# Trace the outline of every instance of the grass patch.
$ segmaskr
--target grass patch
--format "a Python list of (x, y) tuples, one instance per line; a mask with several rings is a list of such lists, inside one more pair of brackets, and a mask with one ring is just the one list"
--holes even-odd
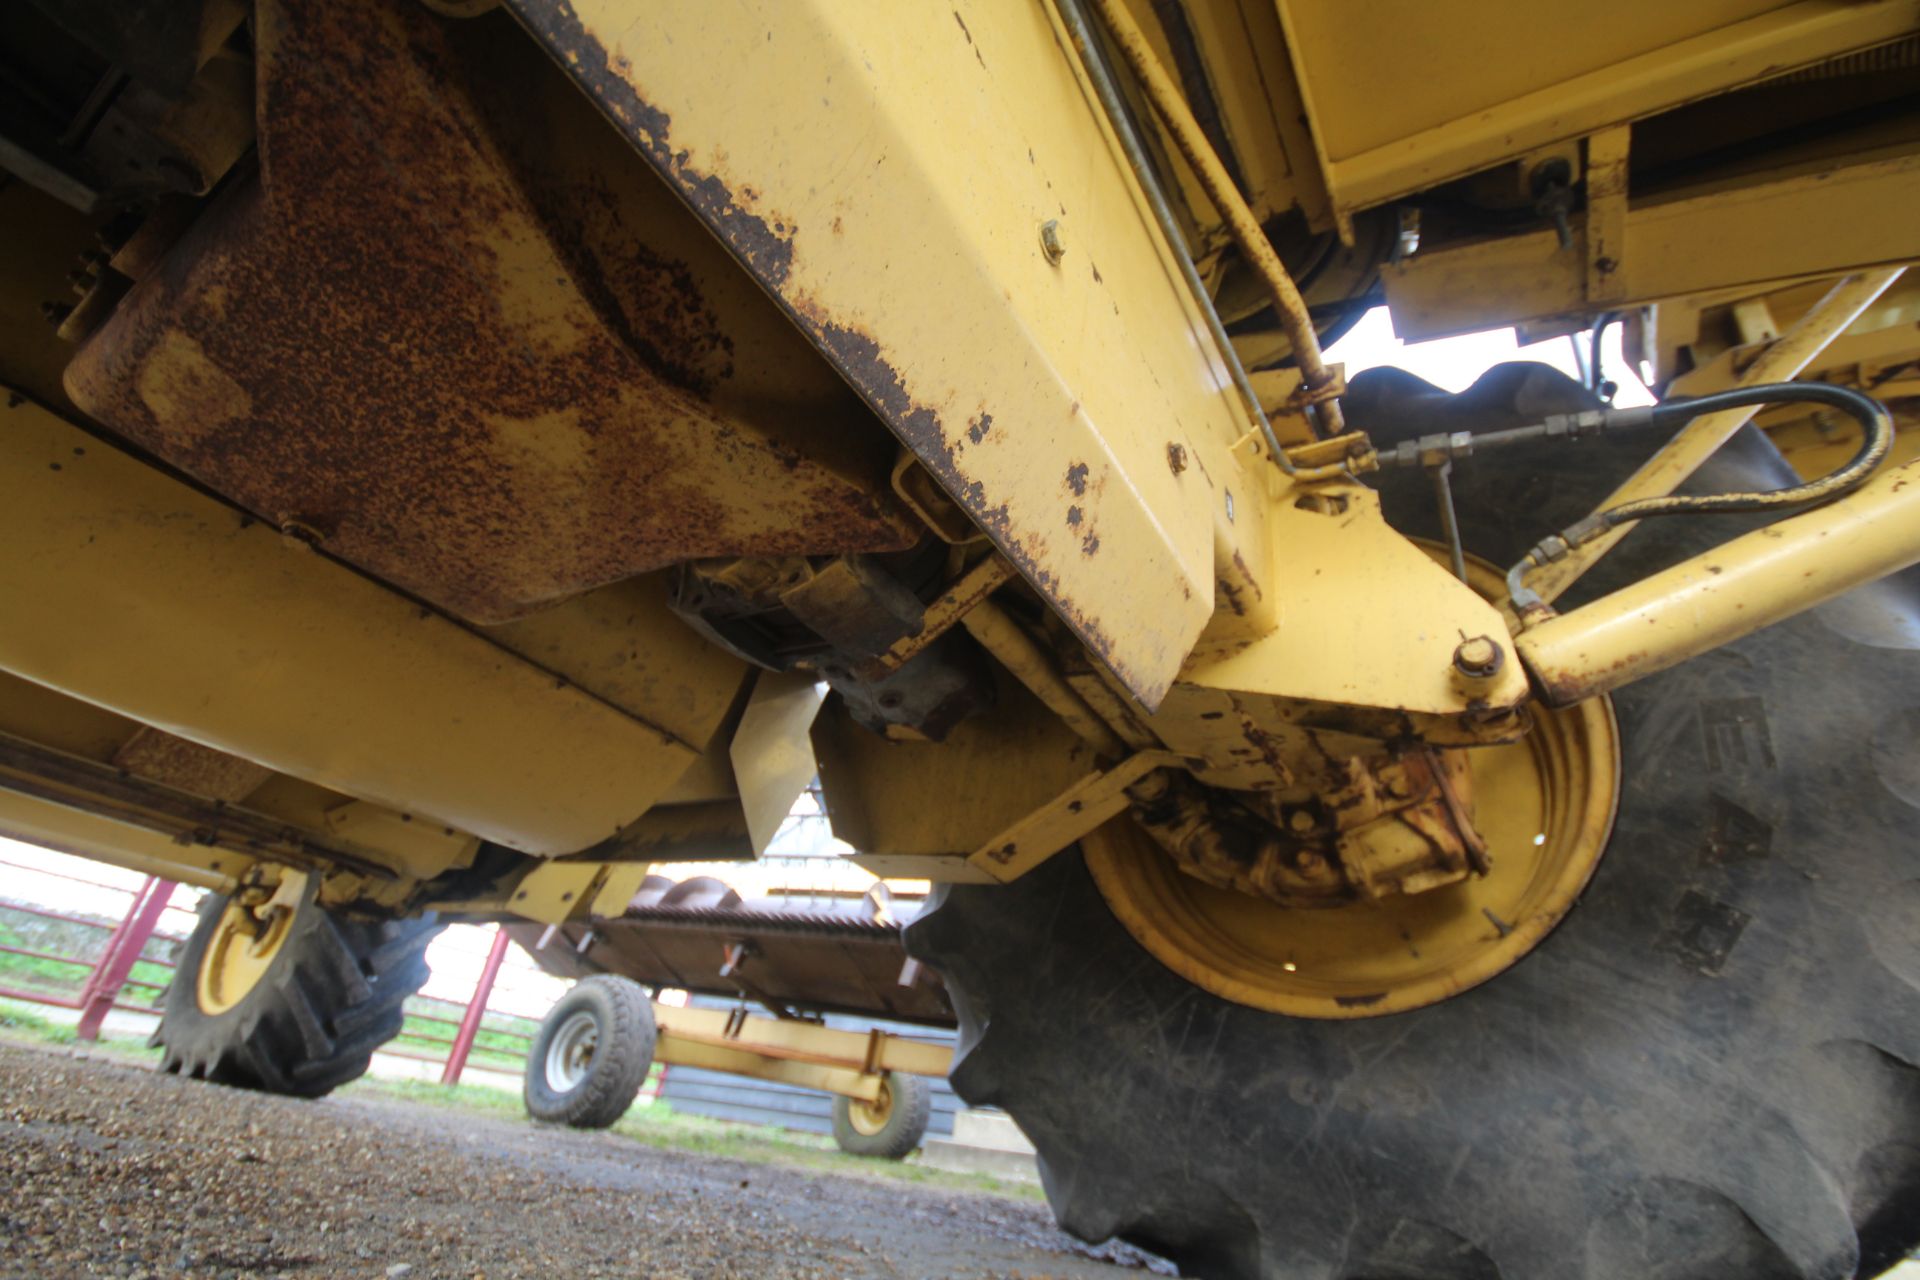
[[(0, 951), (0, 984), (60, 996), (75, 996), (84, 985), (94, 961), (89, 957), (70, 963)], [(129, 979), (165, 985), (171, 979), (172, 971), (165, 966), (142, 960), (133, 965)], [(0, 944), (57, 952), (58, 947), (35, 945), (35, 941), (13, 925), (0, 919)], [(157, 1001), (159, 992), (152, 987), (130, 986), (123, 989), (119, 998), (127, 1004)], [(104, 946), (107, 934), (101, 933), (100, 945)]]
[[(841, 1151), (830, 1137), (768, 1127), (732, 1123), (674, 1111), (665, 1102), (635, 1105), (610, 1132), (657, 1149), (849, 1176), (900, 1181), (941, 1189), (974, 1191), (1039, 1202), (1045, 1198), (1036, 1185), (937, 1169), (912, 1161), (897, 1162), (853, 1156)], [(489, 1114), (498, 1118), (526, 1120), (519, 1091), (468, 1083), (451, 1087), (425, 1082), (366, 1077), (340, 1090), (336, 1096), (368, 1098)]]
[(84, 1045), (78, 1040), (76, 1028), (70, 1023), (47, 1014), (42, 1007), (8, 999), (0, 999), (0, 1041), (85, 1048), (87, 1053), (123, 1061), (150, 1064), (158, 1060), (161, 1051), (147, 1046), (145, 1036), (105, 1033), (96, 1041)]
[(55, 1022), (26, 1004), (10, 1000), (0, 1000), (0, 1030), (18, 1034), (20, 1038), (28, 1038), (51, 1044), (72, 1044), (76, 1038), (75, 1028)]

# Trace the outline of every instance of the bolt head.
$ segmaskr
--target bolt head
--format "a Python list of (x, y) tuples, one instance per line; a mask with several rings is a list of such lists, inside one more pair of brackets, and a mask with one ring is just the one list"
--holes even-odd
[(1065, 247), (1061, 234), (1059, 220), (1050, 219), (1041, 224), (1040, 237), (1043, 253), (1050, 265), (1058, 265), (1065, 253)]
[(1453, 664), (1456, 671), (1463, 676), (1479, 680), (1489, 679), (1498, 674), (1504, 665), (1505, 657), (1504, 649), (1490, 637), (1484, 635), (1464, 640), (1456, 649), (1453, 656)]

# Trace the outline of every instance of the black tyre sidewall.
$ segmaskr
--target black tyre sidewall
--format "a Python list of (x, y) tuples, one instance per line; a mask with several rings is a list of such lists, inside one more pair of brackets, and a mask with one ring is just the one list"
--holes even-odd
[(310, 879), (297, 902), (287, 936), (259, 979), (231, 1008), (209, 1015), (198, 1004), (198, 976), (230, 897), (209, 894), (202, 901), (197, 925), (182, 950), (162, 1006), (162, 1021), (151, 1042), (165, 1049), (163, 1069), (227, 1085), (303, 1097), (318, 1097), (365, 1073), (374, 1051), (402, 1031), (404, 999), (419, 989), (428, 976), (423, 951), (442, 926), (431, 916), (408, 920), (353, 919), (329, 910), (318, 901), (318, 882)]
[[(649, 996), (637, 983), (614, 975), (597, 975), (579, 981), (547, 1014), (529, 1049), (522, 1091), (527, 1111), (536, 1120), (579, 1128), (606, 1128), (617, 1122), (632, 1105), (651, 1065), (657, 1035)], [(554, 1090), (546, 1078), (546, 1056), (561, 1027), (583, 1010), (594, 1019), (597, 1035), (594, 1057), (582, 1079), (569, 1090)]]
[[(301, 935), (310, 932), (322, 911), (316, 904), (317, 884), (310, 879), (294, 909), (295, 913), (290, 932), (258, 981), (232, 1007), (211, 1015), (201, 1008), (198, 996), (198, 977), (231, 895), (206, 894), (199, 908), (197, 925), (177, 958), (175, 973), (163, 1000), (162, 1034), (176, 1043), (207, 1046), (238, 1045), (247, 1041), (262, 1018), (275, 1004), (275, 988), (289, 967), (297, 964), (303, 951)], [(270, 1082), (243, 1068), (220, 1082), (246, 1087), (271, 1088)], [(237, 1073), (249, 1078), (232, 1078)]]
[[(1920, 654), (1848, 640), (1815, 613), (1793, 619), (1618, 693), (1625, 773), (1618, 826), (1586, 896), (1530, 956), (1482, 986), (1423, 1010), (1347, 1023), (1288, 1019), (1218, 1002), (1157, 963), (1115, 921), (1074, 852), (1003, 888), (949, 887), (908, 932), (909, 952), (940, 967), (964, 1017), (954, 1087), (968, 1102), (1006, 1107), (1040, 1148), (1043, 1180), (1064, 1226), (1090, 1240), (1118, 1232), (1204, 1276), (1491, 1278), (1652, 1276), (1751, 1280), (1872, 1274), (1920, 1239), (1920, 851)], [(1515, 472), (1496, 506), (1462, 503), (1469, 550), (1507, 555), (1602, 497), (1619, 474)], [(1593, 595), (1728, 536), (1733, 522), (1700, 520), (1635, 534), (1581, 585)], [(1773, 487), (1785, 478), (1777, 452), (1750, 432), (1701, 475), (1703, 488)], [(1499, 491), (1503, 478), (1484, 466), (1460, 489)], [(1920, 602), (1889, 589), (1885, 604), (1920, 618)]]
[(893, 1095), (891, 1113), (879, 1132), (870, 1135), (860, 1132), (852, 1122), (852, 1100), (842, 1095), (835, 1095), (832, 1118), (833, 1135), (838, 1146), (848, 1154), (893, 1160), (903, 1160), (919, 1147), (930, 1124), (932, 1087), (924, 1078), (904, 1073), (888, 1073), (887, 1084)]

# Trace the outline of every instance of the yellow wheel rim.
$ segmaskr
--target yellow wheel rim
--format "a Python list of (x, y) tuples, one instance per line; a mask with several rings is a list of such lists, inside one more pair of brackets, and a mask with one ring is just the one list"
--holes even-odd
[[(1535, 726), (1521, 743), (1471, 750), (1475, 823), (1489, 842), (1491, 873), (1420, 894), (1330, 908), (1298, 909), (1211, 886), (1185, 874), (1125, 816), (1110, 822), (1083, 841), (1086, 864), (1116, 918), (1151, 955), (1204, 990), (1245, 1005), (1295, 1016), (1343, 1019), (1382, 1015), (1429, 1005), (1484, 982), (1528, 954), (1570, 909), (1598, 863), (1612, 828), (1617, 801), (1620, 757), (1617, 726), (1610, 702), (1602, 697), (1564, 711), (1534, 710)], [(1490, 566), (1474, 564), (1475, 586), (1498, 576)]]
[[(272, 911), (264, 922), (238, 901), (229, 900), (202, 955), (196, 979), (196, 997), (200, 1010), (209, 1016), (223, 1013), (240, 1003), (266, 973), (291, 931), (296, 910), (284, 909)], [(288, 888), (297, 902), (306, 877), (290, 871), (286, 876), (299, 876), (299, 880)]]
[(853, 1128), (861, 1135), (871, 1137), (878, 1135), (884, 1128), (890, 1118), (893, 1107), (893, 1096), (888, 1082), (882, 1079), (878, 1098), (872, 1102), (850, 1097), (849, 1120)]

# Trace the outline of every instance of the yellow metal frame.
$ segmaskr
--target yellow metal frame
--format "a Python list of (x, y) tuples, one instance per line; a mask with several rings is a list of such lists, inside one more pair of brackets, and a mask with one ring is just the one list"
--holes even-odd
[(876, 1030), (865, 1033), (837, 1030), (806, 1021), (761, 1017), (733, 1011), (680, 1007), (654, 1002), (653, 1011), (657, 1033), (655, 1060), (663, 1064), (692, 1066), (772, 1080), (839, 1094), (871, 1105), (881, 1102), (889, 1073), (899, 1073), (944, 1078), (951, 1064), (951, 1049)]
[(1752, 532), (1572, 611), (1529, 628), (1516, 638), (1520, 655), (1548, 705), (1566, 706), (1655, 673), (1817, 605), (1852, 588), (1920, 562), (1920, 459), (1884, 471), (1854, 494)]
[(695, 758), (695, 750), (488, 642), (81, 432), (30, 401), (12, 395), (0, 409), (0, 533), (8, 548), (0, 575), (0, 668), (246, 759), (534, 854), (569, 853), (606, 838), (644, 811)]
[(120, 822), (18, 792), (0, 789), (0, 835), (38, 846), (83, 857), (219, 893), (230, 892), (255, 860), (208, 844), (182, 843), (152, 829)]
[[(1744, 387), (1791, 380), (1800, 375), (1845, 329), (1901, 276), (1904, 268), (1891, 268), (1841, 280), (1796, 323), (1756, 357), (1729, 385)], [(1759, 411), (1756, 406), (1703, 415), (1691, 421), (1595, 508), (1603, 511), (1628, 502), (1669, 495)], [(1611, 528), (1530, 577), (1528, 584), (1542, 600), (1551, 603), (1634, 528), (1629, 524)]]
[[(1763, 0), (1735, 0), (1680, 6), (1645, 0), (1571, 11), (1524, 2), (1489, 5), (1485, 0), (1433, 0), (1414, 7), (1396, 0), (1277, 0), (1330, 196), (1339, 217), (1663, 110), (1912, 33), (1920, 24), (1920, 5), (1904, 0), (1837, 5), (1814, 0), (1780, 6)], [(1401, 86), (1404, 92), (1382, 95), (1381, 84)]]
[(1783, 283), (1920, 260), (1920, 227), (1905, 213), (1920, 200), (1920, 154), (1898, 154), (1827, 165), (1777, 178), (1656, 203), (1630, 200), (1619, 235), (1624, 247), (1601, 297), (1590, 294), (1587, 243), (1593, 227), (1584, 218), (1576, 226), (1575, 249), (1562, 250), (1552, 228), (1421, 253), (1381, 273), (1399, 337), (1417, 340), (1655, 302), (1667, 297), (1723, 291), (1759, 293)]

